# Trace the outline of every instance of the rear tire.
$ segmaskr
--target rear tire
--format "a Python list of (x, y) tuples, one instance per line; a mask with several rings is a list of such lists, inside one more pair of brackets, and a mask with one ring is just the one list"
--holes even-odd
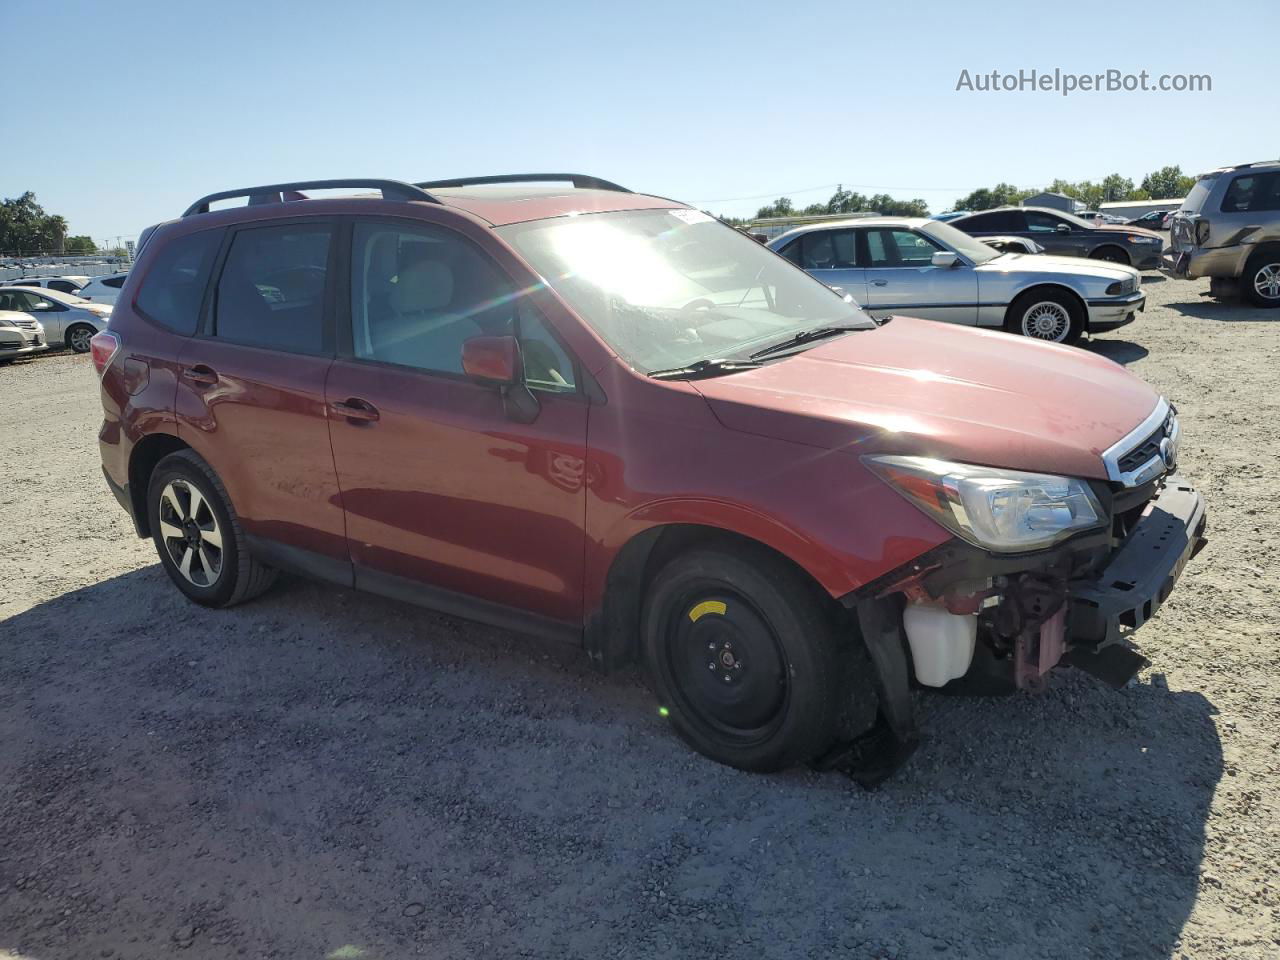
[(65, 343), (68, 348), (76, 353), (87, 353), (90, 349), (90, 341), (97, 332), (93, 327), (85, 324), (76, 324), (67, 330), (65, 336)]
[(152, 535), (163, 568), (177, 587), (193, 602), (216, 608), (233, 606), (257, 596), (269, 588), (276, 578), (276, 571), (249, 555), (246, 539), (225, 488), (211, 467), (192, 450), (182, 450), (162, 458), (153, 471), (148, 485), (147, 508)]
[(849, 727), (851, 716), (860, 717), (863, 730), (875, 717), (875, 695), (868, 657), (853, 627), (842, 628), (829, 598), (796, 569), (761, 547), (697, 547), (664, 565), (650, 585), (642, 618), (644, 657), (651, 684), (677, 733), (698, 751), (718, 762), (747, 771), (777, 771), (818, 756), (838, 737), (863, 732)]
[(1240, 290), (1248, 301), (1255, 306), (1270, 308), (1280, 307), (1280, 248), (1255, 253), (1249, 260), (1240, 281)]
[(1006, 331), (1035, 339), (1064, 344), (1076, 344), (1083, 334), (1085, 321), (1084, 310), (1080, 302), (1068, 294), (1058, 290), (1030, 290), (1018, 297), (1009, 308), (1005, 325)]

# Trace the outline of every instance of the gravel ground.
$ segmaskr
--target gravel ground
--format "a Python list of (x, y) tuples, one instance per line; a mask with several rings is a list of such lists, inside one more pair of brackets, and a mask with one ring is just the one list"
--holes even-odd
[(926, 743), (897, 778), (870, 794), (835, 774), (744, 775), (694, 756), (669, 730), (635, 675), (600, 677), (576, 653), (383, 600), (290, 579), (246, 607), (213, 613), (183, 601), (105, 488), (97, 465), (97, 387), (87, 358), (52, 354), (0, 370), (0, 960), (189, 957), (670, 957), (1275, 958), (1280, 952), (1277, 785), (1280, 774), (1280, 512), (1272, 498), (1280, 482), (1280, 315), (1207, 299), (1207, 284), (1147, 278), (1151, 304), (1138, 323), (1092, 345), (1160, 387), (1179, 407), (1184, 425), (1183, 470), (1209, 497), (1211, 540), (1159, 616), (1138, 635), (1154, 666), (1119, 693), (1070, 670), (1055, 674), (1046, 694), (986, 701), (920, 696)]

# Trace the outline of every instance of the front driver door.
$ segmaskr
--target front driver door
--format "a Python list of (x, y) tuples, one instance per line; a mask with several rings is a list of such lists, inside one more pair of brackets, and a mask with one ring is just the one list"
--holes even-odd
[(932, 266), (932, 255), (944, 248), (925, 235), (907, 228), (861, 228), (866, 254), (867, 310), (877, 319), (895, 313), (940, 321), (973, 325), (977, 323), (977, 280), (973, 267), (962, 261), (950, 267)]
[[(513, 623), (551, 634), (581, 626), (585, 503), (585, 451), (588, 408), (573, 362), (548, 325), (499, 267), (468, 239), (447, 228), (393, 221), (362, 221), (351, 225), (350, 291), (339, 320), (340, 354), (329, 374), (325, 395), (331, 412), (331, 435), (357, 586), (387, 594), (418, 598), (437, 608), (489, 622)], [(541, 404), (531, 424), (509, 418), (498, 390), (470, 381), (461, 371), (461, 345), (472, 336), (511, 334), (520, 338), (530, 383)]]

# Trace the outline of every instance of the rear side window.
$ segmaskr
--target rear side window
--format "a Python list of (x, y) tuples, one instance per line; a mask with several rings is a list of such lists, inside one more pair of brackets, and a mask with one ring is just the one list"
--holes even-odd
[(830, 269), (847, 269), (857, 266), (855, 235), (852, 230), (814, 231), (803, 235), (789, 247), (786, 255), (805, 270)]
[(328, 271), (331, 228), (327, 225), (293, 225), (244, 229), (235, 234), (218, 282), (215, 309), (215, 336), (236, 343), (296, 353), (320, 354), (325, 348), (323, 307)]
[(1221, 206), (1222, 212), (1242, 212), (1267, 211), (1280, 209), (1280, 174), (1254, 175), (1236, 177), (1229, 185)]
[[(176, 333), (186, 336), (193, 334), (197, 328), (199, 312), (210, 268), (222, 234), (219, 229), (191, 234), (175, 239), (162, 248), (147, 271), (136, 299), (136, 307), (146, 318)], [(125, 277), (102, 279), (103, 286), (121, 287)]]
[(47, 283), (49, 288), (62, 292), (74, 294), (79, 288), (76, 284), (65, 280), (52, 280)]
[(980, 232), (994, 233), (1007, 232), (1020, 232), (1026, 229), (1024, 222), (1018, 211), (994, 211), (959, 219), (953, 223), (957, 228), (969, 233)]
[(122, 287), (126, 278), (125, 276), (110, 277), (102, 281), (103, 285), (109, 287), (118, 289)]

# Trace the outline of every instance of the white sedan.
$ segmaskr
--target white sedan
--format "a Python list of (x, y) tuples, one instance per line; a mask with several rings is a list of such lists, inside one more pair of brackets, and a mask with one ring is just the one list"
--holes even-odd
[(111, 311), (110, 306), (91, 303), (73, 295), (50, 289), (9, 286), (0, 288), (0, 311), (25, 315), (43, 326), (46, 342), (52, 347), (63, 345), (78, 353), (88, 352), (91, 338), (106, 327)]

